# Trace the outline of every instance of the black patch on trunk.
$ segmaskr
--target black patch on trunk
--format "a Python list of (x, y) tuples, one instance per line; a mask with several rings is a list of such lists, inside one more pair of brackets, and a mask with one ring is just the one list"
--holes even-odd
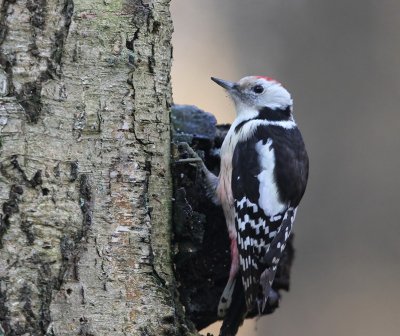
[(20, 199), (20, 197), (23, 193), (23, 188), (19, 185), (12, 185), (9, 193), (9, 197), (7, 201), (3, 203), (2, 208), (3, 215), (0, 213), (0, 248), (4, 247), (3, 246), (2, 239), (4, 235), (7, 231), (10, 226), (10, 217), (14, 214), (19, 213), (19, 208), (18, 204)]
[(80, 195), (80, 204), (83, 218), (82, 227), (82, 237), (86, 237), (87, 234), (92, 224), (92, 191), (88, 176), (86, 174), (82, 174), (80, 178), (80, 189), (79, 187)]
[(33, 123), (37, 123), (40, 114), (42, 109), (41, 96), (41, 92), (42, 86), (40, 82), (29, 82), (24, 84), (21, 91), (18, 93), (16, 95), (17, 100), (22, 107), (24, 108), (28, 121)]
[(47, 1), (45, 0), (28, 0), (26, 6), (29, 11), (30, 11), (31, 15), (30, 21), (32, 25), (33, 26), (40, 29), (44, 29), (45, 28), (46, 10), (46, 5)]

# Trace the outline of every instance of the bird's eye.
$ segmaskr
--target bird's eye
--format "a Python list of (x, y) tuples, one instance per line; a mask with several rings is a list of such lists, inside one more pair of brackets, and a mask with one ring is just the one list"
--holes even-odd
[(253, 91), (258, 94), (262, 93), (264, 90), (263, 86), (261, 85), (257, 85), (253, 87)]

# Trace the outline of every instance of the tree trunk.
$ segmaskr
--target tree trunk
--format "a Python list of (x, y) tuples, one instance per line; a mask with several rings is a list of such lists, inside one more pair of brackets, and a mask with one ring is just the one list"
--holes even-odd
[(184, 335), (187, 330), (176, 308), (170, 254), (170, 217), (171, 188), (169, 167), (170, 147), (169, 110), (171, 103), (170, 73), (172, 24), (169, 16), (169, 0), (1, 0), (0, 96), (0, 211), (0, 321), (6, 335)]

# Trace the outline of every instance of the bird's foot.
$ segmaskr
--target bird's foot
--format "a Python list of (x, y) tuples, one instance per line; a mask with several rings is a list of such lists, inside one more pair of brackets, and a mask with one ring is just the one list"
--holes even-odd
[(178, 145), (179, 152), (182, 153), (186, 152), (186, 153), (191, 157), (187, 158), (180, 159), (174, 162), (178, 163), (202, 163), (203, 161), (199, 156), (190, 146), (187, 142), (180, 142)]

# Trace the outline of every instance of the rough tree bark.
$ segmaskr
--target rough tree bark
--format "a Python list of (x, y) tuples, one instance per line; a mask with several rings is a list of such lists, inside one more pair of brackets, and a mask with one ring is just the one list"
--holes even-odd
[[(170, 19), (169, 0), (1, 0), (0, 15), (0, 335), (92, 336), (97, 335), (195, 335), (195, 327), (202, 328), (216, 320), (216, 307), (228, 275), (229, 253), (222, 211), (208, 202), (193, 166), (175, 166), (174, 238), (175, 248), (171, 248), (172, 229), (171, 220), (170, 124), (171, 90), (170, 81), (172, 24)], [(218, 171), (218, 159), (209, 154), (222, 142), (222, 134), (207, 139), (194, 135), (181, 135), (196, 148), (204, 151), (212, 168)], [(280, 280), (275, 289), (286, 288), (292, 255), (290, 250)], [(203, 126), (201, 113), (187, 117), (196, 123), (191, 132), (197, 132)], [(215, 121), (206, 126), (206, 133), (214, 132)], [(272, 302), (267, 314), (275, 309), (278, 302)], [(173, 158), (180, 158), (176, 150)]]
[(170, 41), (172, 29), (168, 0), (2, 0), (0, 18), (0, 96), (0, 204), (0, 321), (6, 335), (182, 335), (187, 331), (174, 304), (173, 276), (170, 258), (170, 206), (171, 190), (169, 164), (170, 149), (169, 128), (171, 46)]

